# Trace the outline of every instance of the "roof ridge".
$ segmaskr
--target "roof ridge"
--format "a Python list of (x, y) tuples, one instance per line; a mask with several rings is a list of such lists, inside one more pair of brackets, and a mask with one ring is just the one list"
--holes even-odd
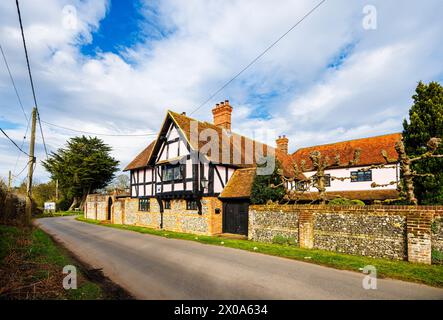
[[(172, 113), (179, 116), (188, 118), (188, 119), (202, 123), (207, 124), (223, 132), (223, 129), (219, 127), (218, 127), (212, 123), (207, 121), (200, 120), (193, 118), (190, 117), (185, 114), (181, 114), (171, 110), (168, 110), (168, 113)], [(276, 147), (274, 147), (268, 144), (257, 140), (238, 133), (231, 130), (230, 131), (230, 135), (236, 135), (249, 140), (256, 142), (271, 148), (274, 149), (276, 149)]]

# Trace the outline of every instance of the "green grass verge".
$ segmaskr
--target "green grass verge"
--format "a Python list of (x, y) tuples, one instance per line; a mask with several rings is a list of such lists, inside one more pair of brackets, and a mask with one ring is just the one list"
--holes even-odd
[(127, 230), (170, 238), (195, 241), (206, 244), (217, 245), (234, 248), (271, 255), (303, 261), (340, 269), (361, 272), (360, 269), (367, 265), (372, 265), (376, 267), (378, 278), (391, 278), (421, 283), (438, 287), (443, 287), (443, 266), (435, 265), (414, 264), (404, 261), (392, 260), (351, 255), (322, 250), (305, 249), (289, 245), (282, 245), (270, 243), (255, 242), (248, 240), (229, 239), (219, 236), (206, 236), (168, 231), (136, 226), (102, 223), (98, 221), (77, 216), (76, 220), (98, 225)]
[(56, 217), (67, 216), (83, 215), (83, 212), (79, 211), (58, 211), (60, 212), (48, 213), (50, 212), (45, 213), (45, 212), (34, 217), (37, 218)]
[[(62, 285), (62, 270), (65, 265), (75, 265), (75, 263), (64, 249), (56, 245), (49, 235), (40, 229), (19, 228), (12, 226), (0, 225), (0, 266), (3, 270), (1, 282), (3, 286), (11, 287), (7, 296), (12, 299), (22, 299), (27, 297), (30, 299), (61, 299), (78, 300), (83, 299), (94, 300), (103, 298), (103, 293), (101, 287), (97, 284), (85, 279), (77, 267), (78, 284), (77, 289), (65, 290)], [(28, 293), (28, 297), (23, 294), (18, 296), (15, 288), (28, 286), (40, 282), (44, 282), (44, 287), (40, 291)]]

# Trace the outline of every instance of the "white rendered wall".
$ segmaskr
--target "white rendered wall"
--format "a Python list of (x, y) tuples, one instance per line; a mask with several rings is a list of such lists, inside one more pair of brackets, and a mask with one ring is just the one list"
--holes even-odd
[[(337, 180), (331, 180), (331, 187), (326, 187), (326, 191), (352, 191), (390, 189), (397, 189), (397, 184), (390, 185), (386, 187), (381, 187), (371, 188), (371, 184), (374, 182), (380, 185), (387, 184), (393, 181), (398, 181), (399, 177), (399, 170), (398, 166), (393, 165), (389, 165), (389, 168), (372, 169), (372, 181), (356, 182), (351, 182), (350, 178), (343, 181)], [(366, 167), (354, 167), (352, 168), (345, 168), (333, 169), (325, 170), (325, 174), (329, 174), (335, 177), (350, 177), (352, 171), (357, 171)], [(310, 177), (314, 175), (316, 171), (312, 171), (308, 172), (304, 172), (305, 177)], [(318, 190), (312, 187), (310, 191), (316, 192)], [(395, 166), (392, 168), (390, 167)]]

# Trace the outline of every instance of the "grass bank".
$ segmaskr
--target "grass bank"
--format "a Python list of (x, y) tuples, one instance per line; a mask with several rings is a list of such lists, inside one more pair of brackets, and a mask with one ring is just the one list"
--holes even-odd
[[(92, 281), (82, 272), (81, 267), (69, 254), (66, 250), (55, 243), (48, 234), (37, 228), (20, 228), (12, 226), (0, 225), (0, 299), (57, 299), (80, 300), (94, 300), (111, 298), (101, 283)], [(63, 267), (67, 265), (73, 265), (77, 267), (77, 289), (64, 290), (63, 285), (63, 279), (66, 275), (62, 273)]]
[(123, 225), (104, 223), (82, 217), (77, 217), (76, 220), (85, 222), (119, 229), (135, 231), (137, 232), (171, 238), (194, 241), (206, 244), (216, 245), (234, 248), (303, 261), (340, 269), (361, 272), (361, 268), (367, 265), (372, 265), (376, 267), (378, 278), (391, 278), (421, 283), (438, 287), (443, 287), (443, 266), (439, 265), (430, 265), (414, 264), (404, 261), (400, 261), (342, 254), (330, 251), (299, 248), (295, 246), (256, 242), (248, 240), (229, 239), (219, 236), (205, 236), (154, 229), (136, 226)]

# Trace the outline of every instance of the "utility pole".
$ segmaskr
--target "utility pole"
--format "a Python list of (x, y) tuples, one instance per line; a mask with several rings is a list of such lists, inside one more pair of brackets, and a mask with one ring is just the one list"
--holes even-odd
[(10, 170), (9, 171), (8, 186), (8, 190), (10, 193), (12, 186), (12, 174)]
[(59, 183), (58, 185), (58, 179), (56, 179), (56, 189), (55, 198), (57, 203), (58, 199), (58, 190), (59, 186), (58, 188)]
[(32, 217), (32, 184), (33, 172), (35, 160), (34, 152), (35, 146), (36, 119), (37, 117), (37, 109), (35, 106), (32, 111), (31, 134), (29, 150), (28, 174), (27, 189), (26, 201), (25, 222), (26, 224), (30, 224)]

